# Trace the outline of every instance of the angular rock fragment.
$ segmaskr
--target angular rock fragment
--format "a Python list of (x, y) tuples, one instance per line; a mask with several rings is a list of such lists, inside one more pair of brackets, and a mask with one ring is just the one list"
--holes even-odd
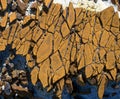
[(38, 67), (34, 67), (32, 71), (31, 72), (31, 80), (33, 85), (35, 85), (38, 79), (39, 69)]
[(16, 32), (18, 26), (17, 22), (15, 25), (14, 23), (12, 27), (11, 28), (11, 29), (8, 40), (8, 44), (11, 44), (14, 38), (14, 36)]
[(54, 0), (44, 0), (46, 6), (49, 7), (50, 5), (53, 1)]
[(43, 33), (41, 29), (37, 27), (36, 27), (33, 32), (32, 39), (34, 42), (37, 42), (39, 38), (40, 38)]
[(10, 23), (11, 23), (16, 20), (17, 17), (16, 12), (11, 12), (9, 15), (9, 19)]
[(49, 56), (52, 52), (52, 34), (47, 34), (43, 42), (39, 48), (38, 47), (37, 58), (37, 63), (39, 63), (46, 59), (48, 56), (49, 58)]
[(10, 27), (9, 27), (2, 32), (2, 37), (7, 40), (9, 36)]
[(6, 50), (5, 49), (7, 44), (7, 40), (6, 40), (1, 37), (0, 38), (0, 51)]
[(0, 0), (0, 1), (2, 8), (3, 11), (7, 9), (7, 0)]
[(110, 73), (114, 81), (115, 80), (116, 80), (117, 73), (117, 69), (115, 68), (111, 70)]
[(105, 30), (104, 30), (101, 37), (100, 42), (100, 46), (105, 47), (108, 41), (110, 34), (110, 32), (109, 32)]
[[(6, 11), (5, 16), (3, 16), (1, 21), (0, 22), (0, 26), (4, 28), (5, 27), (6, 27), (8, 19), (8, 13)], [(4, 1), (5, 0), (3, 0), (3, 1)]]
[(93, 69), (92, 65), (89, 65), (85, 67), (85, 72), (86, 78), (87, 78), (91, 77), (93, 73)]
[(60, 43), (62, 39), (62, 37), (60, 33), (59, 32), (55, 32), (54, 35), (54, 51), (55, 53), (58, 49), (60, 45)]
[(73, 5), (70, 1), (69, 6), (69, 14), (67, 18), (67, 22), (69, 26), (70, 30), (71, 29), (75, 21), (75, 12), (73, 6)]
[(28, 53), (30, 46), (30, 42), (29, 41), (25, 41), (23, 44), (22, 43), (20, 47), (16, 52), (16, 54), (20, 54), (24, 56), (25, 55)]
[(103, 98), (105, 88), (107, 83), (107, 78), (105, 74), (104, 76), (103, 74), (102, 79), (98, 88), (98, 97), (101, 99)]
[(84, 55), (85, 59), (85, 65), (88, 65), (92, 63), (92, 60), (93, 56), (92, 52), (90, 48), (90, 45), (89, 44), (85, 44), (85, 50), (84, 48), (85, 52), (84, 53), (85, 57)]
[(65, 70), (63, 66), (61, 67), (57, 70), (55, 72), (53, 78), (53, 83), (54, 83), (60, 79), (65, 76)]
[(23, 25), (27, 24), (30, 20), (31, 18), (31, 16), (29, 15), (27, 16), (25, 16), (23, 20)]
[(40, 68), (39, 75), (39, 79), (41, 82), (44, 88), (48, 86), (49, 82), (49, 78), (50, 68), (50, 62), (48, 58), (47, 60), (46, 60), (41, 64), (39, 64)]
[(85, 26), (85, 27), (82, 33), (82, 39), (83, 43), (87, 43), (89, 39), (89, 37), (91, 33), (91, 27), (89, 23), (88, 22)]
[(114, 52), (110, 51), (111, 52), (107, 52), (106, 58), (107, 62), (106, 63), (106, 69), (108, 69), (109, 70), (114, 68), (115, 66), (115, 57)]
[[(111, 19), (114, 14), (114, 9), (111, 5), (111, 7), (109, 7), (101, 12), (100, 18), (102, 22), (102, 26), (105, 27), (110, 19)], [(107, 17), (106, 18), (106, 16), (107, 16)]]
[(61, 32), (63, 36), (64, 37), (65, 37), (70, 34), (70, 30), (66, 22), (64, 22), (61, 27)]
[(54, 71), (56, 71), (61, 65), (62, 67), (62, 62), (60, 58), (60, 56), (58, 52), (57, 52), (51, 56), (51, 66), (53, 70)]

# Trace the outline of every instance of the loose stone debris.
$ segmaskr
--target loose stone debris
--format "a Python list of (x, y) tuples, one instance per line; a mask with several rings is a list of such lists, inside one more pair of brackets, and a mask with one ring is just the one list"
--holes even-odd
[[(37, 0), (33, 3), (31, 7), (31, 11), (30, 15), (25, 16), (25, 14), (29, 0), (16, 0), (16, 2), (13, 0), (0, 0), (0, 45), (0, 51), (4, 51), (7, 45), (11, 45), (11, 50), (16, 50), (16, 54), (24, 56), (26, 59), (28, 67), (31, 71), (30, 75), (32, 84), (36, 85), (37, 82), (41, 82), (43, 87), (49, 91), (56, 87), (56, 95), (60, 98), (65, 82), (68, 86), (68, 92), (72, 95), (73, 88), (71, 79), (65, 79), (68, 77), (73, 76), (77, 76), (77, 83), (80, 85), (84, 85), (87, 80), (90, 84), (98, 86), (98, 95), (100, 99), (102, 99), (106, 85), (109, 80), (114, 80), (118, 82), (119, 80), (118, 75), (120, 68), (120, 20), (117, 12), (115, 12), (113, 7), (110, 7), (100, 12), (91, 11), (81, 7), (77, 8), (74, 8), (72, 3), (64, 10), (60, 4), (54, 4), (52, 0)], [(27, 88), (24, 87), (28, 84), (26, 71), (22, 70), (14, 70), (14, 64), (10, 63), (8, 58), (5, 65), (2, 69), (1, 82), (0, 80), (1, 94), (4, 90), (5, 95), (8, 96), (15, 92), (21, 95), (27, 94), (31, 96), (31, 94)], [(8, 12), (7, 8), (11, 9), (11, 12)]]

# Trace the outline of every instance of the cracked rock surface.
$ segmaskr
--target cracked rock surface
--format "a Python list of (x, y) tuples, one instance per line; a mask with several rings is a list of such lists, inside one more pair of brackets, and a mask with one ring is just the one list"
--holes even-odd
[[(115, 12), (113, 7), (110, 7), (100, 12), (95, 12), (87, 10), (83, 8), (74, 8), (72, 3), (64, 10), (61, 5), (52, 3), (51, 4), (52, 0), (45, 0), (45, 3), (41, 0), (35, 1), (38, 3), (33, 5), (31, 9), (35, 11), (29, 15), (24, 16), (27, 8), (27, 4), (29, 0), (24, 0), (22, 3), (21, 0), (12, 1), (12, 0), (7, 3), (7, 0), (1, 0), (0, 5), (2, 7), (0, 17), (0, 51), (4, 51), (7, 45), (11, 45), (11, 49), (16, 50), (16, 54), (24, 56), (26, 59), (28, 67), (31, 69), (31, 80), (34, 85), (40, 81), (43, 87), (50, 91), (55, 85), (57, 88), (56, 95), (60, 97), (65, 82), (69, 87), (67, 92), (72, 93), (73, 88), (72, 84), (71, 79), (66, 79), (67, 77), (72, 76), (78, 76), (77, 81), (80, 85), (84, 85), (86, 80), (87, 81), (94, 85), (94, 84), (98, 86), (98, 95), (100, 99), (103, 97), (104, 91), (106, 85), (109, 80), (113, 80), (118, 81), (118, 74), (120, 70), (120, 20), (117, 12)], [(11, 72), (11, 76), (5, 79), (10, 80), (16, 78), (20, 79), (22, 85), (27, 85), (26, 76), (26, 72), (21, 70), (19, 71), (13, 69)], [(21, 87), (15, 84), (11, 85), (11, 86), (14, 91), (19, 91), (24, 93), (28, 93), (28, 90)], [(10, 12), (6, 11), (7, 7), (11, 7), (9, 3), (16, 3), (16, 6), (14, 6), (15, 11)], [(7, 67), (2, 68), (2, 73), (6, 73), (2, 76), (6, 76)], [(9, 82), (5, 82), (5, 86), (9, 86)], [(0, 85), (3, 83), (1, 80)], [(41, 5), (43, 6), (41, 11)]]

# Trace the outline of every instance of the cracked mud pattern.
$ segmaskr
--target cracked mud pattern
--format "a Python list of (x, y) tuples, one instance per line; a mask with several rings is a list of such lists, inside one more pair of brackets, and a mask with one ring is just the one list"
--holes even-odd
[(61, 5), (52, 3), (48, 11), (44, 11), (44, 10), (40, 12), (39, 6), (37, 6), (35, 14), (31, 14), (25, 17), (20, 22), (18, 19), (15, 11), (10, 14), (8, 12), (4, 12), (7, 6), (3, 1), (0, 2), (3, 2), (1, 8), (4, 13), (0, 20), (0, 51), (4, 51), (7, 45), (11, 45), (11, 49), (15, 49), (17, 54), (24, 56), (26, 59), (28, 67), (31, 68), (31, 80), (34, 85), (40, 81), (45, 89), (46, 87), (48, 91), (55, 85), (58, 87), (58, 90), (62, 90), (65, 83), (70, 83), (70, 81), (65, 79), (71, 75), (77, 75), (78, 77), (77, 82), (80, 84), (84, 84), (87, 79), (92, 85), (98, 85), (98, 95), (100, 99), (103, 97), (105, 87), (109, 79), (110, 80), (115, 80), (118, 82), (120, 78), (119, 74), (120, 66), (120, 26), (119, 22), (120, 22), (119, 18), (118, 13), (114, 11), (113, 7), (109, 7), (101, 12), (92, 12), (88, 10), (81, 8), (73, 8), (72, 2), (66, 9), (63, 9)]

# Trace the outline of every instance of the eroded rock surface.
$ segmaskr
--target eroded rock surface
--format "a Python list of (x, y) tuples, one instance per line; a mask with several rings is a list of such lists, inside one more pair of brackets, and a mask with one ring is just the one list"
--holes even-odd
[[(4, 12), (4, 16), (1, 17), (0, 24), (0, 51), (4, 51), (8, 44), (13, 46), (11, 49), (16, 49), (16, 53), (25, 57), (27, 62), (28, 67), (30, 67), (31, 71), (31, 80), (34, 85), (40, 80), (44, 88), (46, 88), (49, 90), (53, 88), (52, 86), (58, 84), (61, 80), (65, 80), (65, 77), (72, 75), (77, 75), (81, 71), (81, 75), (77, 79), (77, 83), (84, 86), (84, 80), (90, 79), (89, 81), (92, 85), (98, 83), (99, 87), (98, 88), (98, 93), (99, 99), (103, 97), (105, 86), (108, 80), (115, 80), (118, 72), (120, 68), (120, 46), (119, 42), (120, 36), (120, 29), (119, 18), (118, 13), (114, 11), (113, 7), (110, 7), (98, 13), (89, 11), (82, 8), (73, 8), (72, 2), (67, 9), (63, 9), (61, 5), (51, 3), (50, 7), (47, 12), (45, 10), (41, 10), (41, 6), (42, 0), (37, 1), (36, 7), (33, 5), (31, 9), (36, 9), (34, 14), (32, 14), (23, 17), (24, 13), (25, 14), (27, 2), (29, 1), (25, 0), (22, 3), (21, 0), (17, 0), (17, 12), (13, 12), (9, 14), (6, 12)], [(17, 91), (21, 90), (27, 94), (28, 90), (25, 90), (18, 86), (14, 84), (12, 88)], [(19, 72), (13, 69), (12, 76), (14, 78), (18, 77)], [(0, 3), (4, 11), (7, 7), (5, 1)], [(53, 1), (51, 0), (45, 0), (46, 7)], [(68, 90), (72, 93), (72, 83), (69, 81), (65, 81), (70, 85), (71, 89)], [(2, 72), (6, 72), (6, 68), (4, 68)], [(22, 84), (27, 84), (23, 80)], [(21, 17), (17, 18), (19, 13)], [(10, 25), (8, 26), (8, 22)], [(63, 89), (57, 88), (61, 90)]]

